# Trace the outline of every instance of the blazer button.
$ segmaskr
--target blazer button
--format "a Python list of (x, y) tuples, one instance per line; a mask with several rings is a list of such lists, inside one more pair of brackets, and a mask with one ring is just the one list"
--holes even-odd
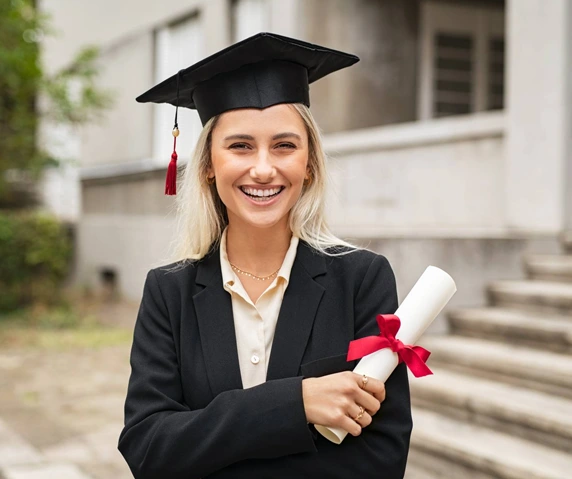
[(252, 363), (254, 364), (258, 364), (260, 360), (260, 358), (256, 355), (252, 355), (251, 360)]

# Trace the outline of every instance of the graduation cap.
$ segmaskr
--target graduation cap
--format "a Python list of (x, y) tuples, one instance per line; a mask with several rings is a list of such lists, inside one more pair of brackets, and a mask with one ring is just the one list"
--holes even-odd
[(282, 103), (302, 103), (309, 107), (309, 84), (333, 72), (350, 66), (360, 60), (357, 56), (272, 33), (260, 33), (232, 45), (173, 75), (136, 98), (137, 102), (169, 103), (176, 107), (173, 132), (174, 146), (167, 174), (165, 194), (176, 195), (176, 141), (179, 134), (177, 115), (179, 106), (197, 110), (203, 126), (211, 118), (226, 111), (241, 108), (263, 108)]

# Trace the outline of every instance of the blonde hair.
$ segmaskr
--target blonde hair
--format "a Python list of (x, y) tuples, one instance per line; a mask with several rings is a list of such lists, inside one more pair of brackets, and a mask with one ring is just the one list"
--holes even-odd
[[(215, 116), (206, 123), (198, 139), (191, 162), (187, 164), (176, 199), (178, 220), (175, 238), (173, 242), (173, 252), (169, 260), (173, 262), (182, 262), (201, 259), (219, 242), (223, 231), (228, 223), (226, 209), (217, 192), (216, 186), (207, 184), (206, 180), (211, 164), (212, 133), (220, 116)], [(323, 149), (320, 131), (308, 107), (297, 103), (289, 105), (296, 109), (305, 124), (308, 136), (308, 167), (312, 180), (310, 184), (303, 187), (300, 197), (289, 213), (289, 223), (292, 233), (315, 249), (326, 255), (333, 256), (344, 254), (360, 248), (335, 236), (328, 227), (325, 218), (326, 187), (328, 180), (326, 169), (326, 156)]]

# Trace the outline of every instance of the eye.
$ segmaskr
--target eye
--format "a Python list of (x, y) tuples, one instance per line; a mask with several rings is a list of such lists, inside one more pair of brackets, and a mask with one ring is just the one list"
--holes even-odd
[(277, 145), (279, 147), (277, 148), (286, 149), (295, 149), (296, 147), (297, 146), (291, 143), (281, 143)]
[(244, 150), (250, 148), (250, 145), (249, 145), (245, 143), (235, 143), (229, 146), (230, 149)]

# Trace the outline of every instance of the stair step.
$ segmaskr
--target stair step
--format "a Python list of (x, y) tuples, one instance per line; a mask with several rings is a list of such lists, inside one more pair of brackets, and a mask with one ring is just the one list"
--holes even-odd
[(547, 281), (516, 281), (505, 280), (505, 281), (497, 281), (489, 284), (488, 291), (489, 296), (493, 305), (501, 307), (510, 308), (523, 309), (551, 314), (555, 313), (572, 314), (572, 284), (568, 283)]
[(478, 376), (522, 386), (565, 397), (572, 398), (572, 356), (564, 354), (538, 350), (479, 339), (456, 336), (428, 336), (424, 337), (420, 344), (432, 352), (428, 365), (442, 365), (446, 368), (464, 372), (470, 372)]
[(572, 316), (557, 315), (547, 316), (543, 314), (527, 313), (521, 310), (497, 308), (471, 308), (451, 310), (447, 314), (451, 331), (454, 334), (480, 338), (484, 338), (509, 343), (520, 344), (559, 352), (572, 353)]
[(439, 368), (433, 368), (434, 375), (418, 379), (411, 376), (410, 381), (412, 401), (415, 405), (466, 421), (478, 424), (566, 451), (572, 451), (572, 400), (550, 395), (536, 391), (468, 375), (464, 375)]
[(568, 479), (572, 470), (572, 456), (563, 452), (550, 449), (542, 445), (472, 424), (465, 423), (430, 411), (413, 408), (413, 419), (414, 425), (411, 438), (411, 461), (414, 466), (421, 467), (436, 473), (439, 477), (446, 478), (481, 479), (486, 478), (515, 479)]
[(533, 255), (525, 257), (525, 267), (530, 278), (537, 280), (572, 282), (572, 255)]

